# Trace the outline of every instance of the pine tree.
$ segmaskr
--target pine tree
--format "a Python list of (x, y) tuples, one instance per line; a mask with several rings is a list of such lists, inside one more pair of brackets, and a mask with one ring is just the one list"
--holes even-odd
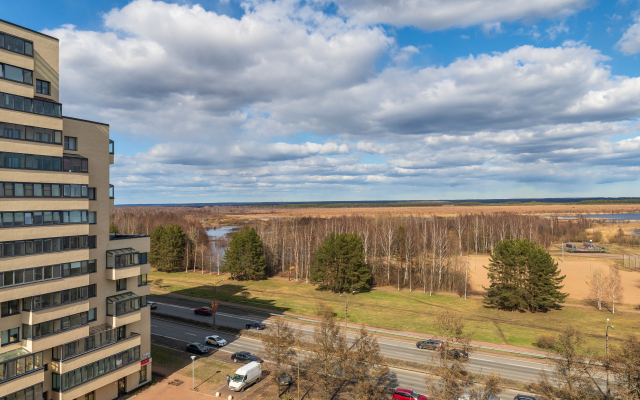
[(364, 249), (361, 238), (356, 234), (338, 234), (332, 233), (316, 251), (314, 265), (311, 274), (311, 282), (318, 285), (319, 290), (329, 290), (338, 293), (357, 291), (361, 292), (369, 290), (371, 275), (369, 268), (364, 262)]
[(488, 267), (488, 276), (491, 284), (485, 297), (485, 303), (498, 308), (512, 311), (516, 310), (545, 311), (564, 301), (568, 295), (560, 292), (563, 286), (561, 284), (565, 276), (560, 276), (558, 265), (546, 251), (535, 243), (520, 239), (505, 239), (498, 243), (490, 257), (490, 263)]
[(265, 278), (266, 264), (266, 259), (264, 254), (262, 241), (254, 228), (246, 227), (234, 234), (224, 257), (223, 269), (231, 273), (231, 279), (240, 280), (259, 280)]
[(166, 248), (164, 245), (164, 241), (165, 231), (163, 225), (158, 225), (152, 232), (150, 236), (150, 251), (148, 255), (148, 260), (151, 265), (156, 268), (160, 271), (163, 271), (165, 266), (165, 259), (166, 255), (165, 252)]
[(166, 272), (172, 272), (180, 270), (184, 258), (185, 248), (185, 240), (184, 233), (178, 224), (170, 224), (166, 227), (163, 243), (164, 244), (166, 253), (164, 259), (165, 266), (167, 267)]

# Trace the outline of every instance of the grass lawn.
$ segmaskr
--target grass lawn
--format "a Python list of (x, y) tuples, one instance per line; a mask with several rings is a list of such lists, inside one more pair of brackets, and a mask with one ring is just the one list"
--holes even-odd
[[(628, 313), (612, 313), (587, 308), (565, 307), (561, 310), (544, 313), (523, 313), (502, 311), (484, 307), (481, 299), (463, 299), (456, 296), (440, 295), (430, 296), (421, 292), (396, 291), (384, 288), (370, 292), (351, 296), (349, 302), (349, 323), (353, 325), (359, 324), (418, 333), (435, 334), (434, 316), (448, 309), (458, 311), (465, 319), (467, 328), (475, 333), (474, 340), (532, 348), (536, 336), (543, 333), (556, 334), (564, 325), (573, 324), (579, 326), (588, 337), (591, 344), (604, 349), (604, 334), (607, 318), (611, 319), (610, 323), (615, 326), (615, 331), (609, 331), (610, 339), (614, 342), (637, 330), (640, 325), (640, 314)], [(218, 285), (217, 298), (224, 301), (307, 315), (313, 315), (319, 302), (324, 302), (333, 307), (338, 318), (344, 318), (344, 299), (334, 293), (317, 291), (313, 285), (299, 284), (280, 279), (270, 279), (256, 282), (240, 282), (226, 280)], [(161, 278), (161, 290), (208, 299), (213, 298), (213, 288), (207, 285), (221, 280), (223, 276), (194, 273), (161, 273), (153, 271), (149, 275), (155, 286)]]
[[(195, 362), (195, 374), (196, 386), (208, 392), (226, 383), (226, 378), (227, 374), (233, 375), (238, 366), (205, 357), (198, 357)], [(186, 378), (183, 380), (191, 385), (192, 369), (190, 357), (187, 353), (165, 347), (152, 344), (151, 350), (153, 361), (153, 368), (158, 369), (168, 375), (177, 372)]]

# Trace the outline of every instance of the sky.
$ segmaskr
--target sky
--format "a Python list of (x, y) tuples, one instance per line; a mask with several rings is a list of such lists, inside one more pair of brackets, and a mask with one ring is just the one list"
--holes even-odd
[(640, 62), (640, 0), (370, 0), (195, 1), (23, 0), (0, 5), (1, 18), (59, 38), (62, 115), (108, 123), (116, 148), (115, 164), (110, 171), (118, 204), (314, 201), (405, 200), (640, 196)]

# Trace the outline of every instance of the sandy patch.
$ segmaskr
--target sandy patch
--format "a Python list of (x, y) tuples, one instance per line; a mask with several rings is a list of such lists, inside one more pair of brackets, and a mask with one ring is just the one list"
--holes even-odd
[[(565, 256), (565, 262), (558, 261), (560, 270), (566, 277), (564, 281), (564, 291), (570, 293), (569, 298), (576, 300), (588, 300), (590, 287), (586, 284), (592, 270), (597, 268), (601, 269), (604, 275), (608, 274), (609, 266), (612, 262), (608, 260), (596, 260), (592, 259), (582, 260), (569, 260)], [(623, 291), (623, 303), (635, 305), (640, 304), (640, 272), (624, 271), (620, 271), (622, 279)], [(478, 256), (476, 261), (475, 257), (471, 256), (470, 266), (472, 289), (481, 291), (483, 286), (487, 288), (490, 284), (487, 274), (487, 270), (483, 267), (489, 264), (488, 257)]]

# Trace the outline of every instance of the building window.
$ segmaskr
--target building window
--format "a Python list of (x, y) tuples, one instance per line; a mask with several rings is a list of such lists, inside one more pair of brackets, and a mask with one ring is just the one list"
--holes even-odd
[[(85, 224), (95, 224), (95, 212), (89, 212), (85, 210), (71, 210), (67, 211), (44, 211), (22, 212), (10, 212), (0, 213), (0, 228), (21, 227), (29, 226), (50, 225)], [(19, 190), (23, 190), (28, 193), (32, 186), (31, 184), (26, 184), (24, 190), (21, 185)], [(34, 197), (42, 197), (41, 190), (39, 196)]]
[(61, 104), (47, 101), (37, 100), (26, 97), (19, 96), (7, 93), (0, 93), (0, 103), (4, 108), (38, 114), (54, 117), (61, 117)]
[(18, 314), (20, 313), (19, 308), (19, 300), (9, 300), (11, 301), (6, 301), (1, 303), (1, 317), (5, 317), (13, 315)]
[(29, 297), (23, 298), (23, 310), (31, 312), (60, 306), (80, 301), (83, 301), (96, 296), (96, 284), (75, 288)]
[(142, 383), (146, 381), (147, 379), (147, 366), (146, 364), (142, 366), (139, 372), (139, 383)]
[(5, 138), (56, 144), (62, 144), (62, 131), (44, 128), (14, 124), (12, 123), (0, 122), (1, 129), (0, 136)]
[(147, 274), (142, 274), (138, 276), (138, 286), (142, 286), (147, 285)]
[(87, 185), (66, 185), (60, 184), (38, 183), (0, 182), (0, 197), (62, 197), (85, 198), (89, 198), (89, 189)]
[(124, 279), (120, 279), (116, 280), (116, 291), (119, 291), (126, 290), (126, 286), (127, 280), (126, 278), (122, 278)]
[[(21, 328), (17, 327), (19, 328), (15, 328), (3, 331), (0, 334), (1, 340), (1, 344), (2, 346), (17, 342), (20, 340), (19, 335), (19, 329)], [(0, 381), (2, 379), (1, 375), (0, 377)]]
[(0, 47), (20, 54), (24, 54), (29, 56), (33, 56), (33, 42), (4, 33), (0, 32)]
[[(69, 330), (75, 329), (86, 325), (93, 320), (91, 320), (89, 312), (85, 310), (85, 312), (69, 315), (61, 318), (43, 322), (33, 325), (23, 324), (22, 339), (29, 340), (34, 340)], [(92, 315), (95, 316), (95, 309), (92, 309), (93, 311)]]
[(88, 199), (91, 200), (96, 200), (96, 189), (94, 188), (88, 188)]
[(50, 95), (50, 83), (46, 81), (38, 80), (37, 78), (36, 83), (36, 93), (38, 93), (46, 95)]
[[(0, 64), (0, 77), (5, 79), (27, 84), (33, 85), (33, 71), (17, 67), (6, 64)], [(20, 100), (23, 97), (18, 96)]]
[(62, 158), (57, 157), (18, 153), (0, 152), (0, 167), (4, 168), (53, 171), (88, 172), (88, 159), (71, 155)]
[(72, 150), (77, 151), (77, 139), (78, 138), (74, 137), (65, 136), (64, 141), (64, 149), (67, 150)]
[[(70, 251), (79, 249), (96, 248), (96, 236), (79, 235), (81, 236), (73, 236), (50, 238), (36, 239), (32, 239), (21, 241), (13, 241), (0, 243), (1, 247), (1, 252), (0, 257), (11, 257), (34, 254), (46, 253), (62, 251)], [(51, 222), (47, 222), (47, 217), (45, 214), (44, 224), (51, 224)], [(34, 212), (34, 218), (41, 217), (43, 216), (38, 216)]]
[(76, 262), (36, 267), (20, 270), (0, 272), (0, 287), (9, 287), (22, 284), (34, 283), (48, 280), (64, 278), (70, 276), (82, 275), (96, 272), (96, 260), (87, 260)]
[(85, 394), (85, 395), (84, 399), (87, 400), (95, 400), (95, 394), (93, 390), (92, 392)]

